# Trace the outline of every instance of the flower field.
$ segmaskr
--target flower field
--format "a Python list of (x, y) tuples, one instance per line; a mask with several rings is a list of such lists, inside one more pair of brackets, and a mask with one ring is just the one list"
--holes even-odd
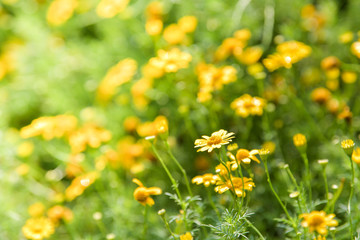
[(0, 240), (56, 240), (113, 240), (211, 240), (215, 239), (348, 240), (360, 239), (360, 79), (360, 1), (310, 0), (247, 0), (229, 1), (207, 0), (0, 0)]

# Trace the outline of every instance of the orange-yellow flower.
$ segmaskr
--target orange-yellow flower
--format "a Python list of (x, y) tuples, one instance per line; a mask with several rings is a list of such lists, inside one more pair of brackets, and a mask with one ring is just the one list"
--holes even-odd
[(193, 240), (193, 238), (190, 232), (186, 232), (185, 234), (181, 235), (180, 236), (180, 240)]
[(223, 180), (219, 180), (217, 183), (218, 186), (215, 187), (215, 192), (221, 194), (229, 190), (230, 190), (235, 193), (238, 197), (243, 197), (247, 196), (245, 190), (252, 191), (253, 187), (255, 187), (255, 185), (252, 179), (251, 178), (243, 177), (245, 178), (233, 177), (231, 175), (231, 179), (232, 180), (228, 179), (224, 182)]
[(192, 183), (196, 183), (197, 185), (202, 184), (206, 187), (211, 186), (209, 185), (214, 184), (220, 179), (218, 175), (214, 175), (210, 173), (206, 173), (206, 174), (194, 177), (192, 180)]
[(32, 218), (27, 220), (25, 225), (22, 227), (22, 231), (25, 237), (29, 239), (36, 240), (41, 240), (49, 237), (54, 233), (55, 229), (54, 230), (54, 225), (51, 221), (51, 220), (45, 217), (42, 217), (38, 218)]
[(312, 232), (316, 231), (320, 234), (322, 235), (326, 235), (328, 231), (327, 229), (328, 225), (330, 227), (334, 227), (338, 225), (337, 221), (333, 219), (335, 216), (335, 214), (328, 214), (327, 216), (325, 211), (313, 211), (310, 213), (305, 213), (300, 215), (300, 218), (304, 218), (304, 221), (300, 222), (303, 227), (308, 227), (310, 232)]
[(260, 163), (259, 159), (256, 156), (254, 156), (260, 152), (256, 149), (249, 151), (245, 149), (239, 149), (237, 152), (236, 157), (240, 164), (240, 162), (242, 162), (249, 165), (252, 160), (258, 162), (256, 163)]
[(47, 14), (47, 20), (49, 24), (56, 26), (60, 25), (64, 23), (69, 19), (72, 17), (74, 11), (78, 4), (78, 0), (54, 0), (50, 5)]
[(236, 114), (244, 118), (248, 117), (250, 115), (257, 115), (261, 116), (263, 113), (263, 108), (265, 107), (266, 101), (265, 99), (258, 97), (253, 97), (248, 94), (245, 94), (240, 97), (234, 100), (231, 104), (231, 108), (235, 110)]
[(352, 54), (359, 58), (360, 58), (360, 41), (358, 41), (354, 42), (351, 46), (351, 50)]
[(225, 130), (222, 129), (218, 131), (213, 133), (210, 137), (208, 136), (201, 136), (204, 138), (195, 140), (195, 148), (200, 147), (198, 151), (206, 151), (210, 152), (215, 148), (221, 148), (222, 145), (225, 145), (232, 141), (232, 138), (234, 138), (234, 133), (231, 132), (229, 133)]
[(353, 157), (351, 157), (354, 162), (358, 164), (360, 164), (360, 148), (358, 147), (356, 147), (353, 151), (352, 156)]
[(190, 33), (195, 31), (197, 24), (197, 18), (194, 16), (184, 16), (178, 20), (178, 24), (181, 30), (186, 33)]
[(58, 224), (58, 222), (62, 219), (67, 222), (71, 221), (73, 219), (73, 215), (72, 211), (68, 208), (60, 205), (55, 205), (57, 206), (54, 206), (47, 211), (47, 214), (48, 216), (54, 224)]
[(150, 206), (154, 205), (155, 204), (154, 200), (149, 196), (152, 195), (159, 195), (163, 192), (162, 191), (161, 189), (157, 187), (153, 187), (147, 188), (141, 183), (141, 181), (135, 178), (132, 181), (138, 185), (139, 187), (136, 188), (134, 192), (134, 198), (140, 203), (145, 206), (146, 204)]

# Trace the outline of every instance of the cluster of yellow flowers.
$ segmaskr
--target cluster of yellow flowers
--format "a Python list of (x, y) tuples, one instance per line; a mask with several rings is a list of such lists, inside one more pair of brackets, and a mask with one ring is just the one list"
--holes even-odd
[(313, 4), (306, 4), (301, 10), (301, 16), (303, 20), (302, 26), (308, 31), (309, 31), (317, 33), (318, 37), (320, 37), (320, 31), (324, 26), (326, 22), (326, 20), (324, 14), (317, 10)]
[(132, 59), (128, 58), (123, 60), (122, 60), (114, 66), (110, 68), (105, 76), (100, 83), (97, 92), (97, 97), (100, 101), (105, 102), (109, 101), (111, 98), (116, 93), (116, 89), (123, 84), (129, 82), (133, 77), (136, 73), (137, 69), (137, 62)]
[(161, 2), (157, 1), (152, 1), (146, 8), (146, 21), (145, 28), (147, 33), (151, 36), (155, 36), (160, 34), (163, 28), (163, 19), (162, 21), (163, 15), (163, 5)]
[(156, 117), (154, 121), (152, 122), (147, 122), (140, 124), (139, 125), (136, 129), (137, 132), (139, 136), (143, 137), (154, 136), (162, 134), (167, 132), (168, 130), (168, 121), (166, 117), (161, 115), (157, 117)]
[(236, 81), (237, 77), (237, 70), (232, 66), (225, 66), (217, 68), (217, 67), (211, 64), (200, 63), (197, 67), (197, 72), (199, 83), (198, 102), (204, 102), (209, 101), (212, 97), (211, 93), (215, 90), (219, 90), (222, 89), (223, 85)]
[(111, 18), (115, 16), (125, 10), (129, 2), (129, 0), (101, 0), (97, 6), (96, 8), (96, 12), (99, 17), (106, 18)]
[(276, 49), (277, 52), (268, 56), (263, 61), (263, 63), (267, 69), (271, 72), (272, 72), (281, 67), (290, 68), (291, 68), (293, 64), (299, 61), (304, 58), (308, 57), (312, 51), (311, 48), (303, 43), (296, 41), (287, 41), (289, 42), (284, 42), (278, 45)]
[(64, 206), (60, 205), (56, 205), (48, 209), (47, 213), (47, 217), (44, 216), (45, 212), (45, 205), (39, 202), (32, 205), (28, 208), (28, 212), (31, 218), (27, 220), (25, 224), (22, 228), (22, 232), (26, 238), (34, 240), (41, 240), (50, 237), (55, 231), (55, 227), (60, 224), (60, 220), (68, 222), (73, 219), (73, 215), (72, 211), (68, 208)]
[(99, 176), (99, 173), (97, 172), (90, 172), (79, 176), (72, 180), (71, 184), (69, 185), (65, 191), (65, 197), (68, 201), (72, 201), (73, 200), (77, 197), (83, 194), (84, 190), (94, 183)]
[(32, 121), (30, 125), (23, 127), (20, 131), (20, 136), (23, 138), (28, 138), (36, 136), (42, 136), (46, 140), (50, 140), (54, 138), (66, 137), (67, 136), (76, 129), (77, 123), (77, 118), (71, 115), (58, 115), (53, 117), (41, 117)]
[(181, 69), (187, 68), (189, 64), (192, 59), (192, 57), (189, 53), (183, 52), (179, 49), (178, 48), (174, 48), (168, 51), (162, 50), (162, 49), (157, 52), (157, 57), (154, 57), (150, 59), (148, 63), (150, 67), (157, 69), (161, 72), (160, 76), (162, 76), (166, 73), (172, 73), (176, 72)]
[(0, 60), (0, 80), (1, 80), (7, 75), (14, 71), (16, 67), (16, 53), (20, 46), (21, 46), (21, 42), (12, 40), (14, 41), (9, 41), (4, 44), (3, 45), (1, 49)]
[(263, 114), (263, 110), (266, 105), (266, 100), (262, 98), (258, 97), (253, 97), (248, 94), (245, 94), (240, 97), (234, 100), (231, 104), (231, 108), (235, 110), (236, 114), (244, 118), (248, 117), (250, 115), (257, 115), (261, 116)]
[(171, 24), (164, 29), (163, 36), (164, 40), (171, 45), (175, 45), (180, 44), (185, 42), (187, 33), (191, 33), (195, 31), (197, 24), (197, 18), (193, 16), (185, 16), (179, 19), (177, 24)]
[(58, 26), (63, 24), (67, 21), (72, 17), (74, 12), (78, 5), (78, 0), (54, 0), (50, 5), (47, 12), (47, 19), (48, 23), (54, 26)]

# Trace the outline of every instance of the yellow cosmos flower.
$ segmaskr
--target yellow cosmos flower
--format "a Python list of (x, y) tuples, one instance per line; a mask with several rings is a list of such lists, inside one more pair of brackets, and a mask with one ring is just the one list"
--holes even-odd
[(236, 114), (244, 118), (248, 117), (250, 115), (257, 115), (261, 116), (263, 113), (263, 108), (265, 107), (266, 101), (266, 100), (259, 97), (253, 97), (248, 94), (245, 94), (240, 97), (234, 100), (231, 104), (231, 108), (235, 110)]
[(201, 136), (204, 138), (195, 140), (195, 148), (200, 147), (202, 147), (197, 151), (206, 151), (210, 152), (215, 148), (221, 148), (222, 145), (225, 145), (232, 141), (232, 138), (234, 138), (234, 133), (231, 132), (229, 133), (225, 130), (222, 129), (218, 131), (213, 133), (210, 137), (208, 136)]
[(157, 187), (153, 187), (147, 188), (141, 183), (141, 181), (135, 178), (132, 181), (138, 185), (139, 187), (136, 188), (134, 192), (134, 198), (140, 203), (145, 206), (146, 204), (150, 206), (154, 205), (155, 204), (154, 200), (149, 196), (152, 195), (159, 195), (163, 192), (162, 191), (161, 189)]
[(358, 147), (357, 147), (353, 150), (352, 157), (351, 156), (352, 160), (358, 164), (360, 164), (360, 148)]
[(303, 227), (308, 227), (310, 232), (312, 232), (316, 231), (320, 234), (322, 235), (326, 235), (328, 231), (327, 229), (328, 225), (330, 227), (334, 227), (338, 225), (337, 221), (333, 219), (335, 216), (335, 214), (328, 214), (327, 216), (325, 211), (313, 211), (310, 213), (305, 213), (300, 215), (300, 218), (304, 218), (304, 221), (300, 222)]
[(180, 236), (180, 240), (193, 240), (193, 238), (190, 232), (186, 232), (185, 234), (181, 235)]
[(55, 229), (54, 230), (54, 225), (51, 221), (51, 220), (45, 217), (42, 217), (38, 218), (32, 218), (27, 220), (25, 225), (22, 227), (22, 231), (25, 237), (29, 239), (36, 240), (41, 240), (49, 237), (54, 233)]
[(220, 179), (218, 175), (214, 175), (210, 173), (206, 173), (206, 174), (194, 177), (192, 180), (192, 183), (196, 183), (197, 185), (202, 184), (206, 187), (210, 186), (210, 184), (214, 184)]
[(255, 187), (255, 185), (252, 179), (251, 178), (243, 177), (245, 178), (233, 177), (231, 175), (231, 182), (230, 179), (229, 179), (225, 181), (221, 180), (217, 182), (218, 187), (215, 187), (215, 192), (221, 194), (229, 190), (230, 190), (235, 193), (238, 197), (243, 197), (247, 196), (245, 190), (252, 191), (253, 187)]

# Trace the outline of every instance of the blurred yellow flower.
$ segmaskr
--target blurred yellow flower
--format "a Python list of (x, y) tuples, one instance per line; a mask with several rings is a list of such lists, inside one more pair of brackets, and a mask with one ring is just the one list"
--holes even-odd
[(96, 8), (96, 12), (99, 17), (106, 18), (111, 18), (123, 11), (124, 11), (127, 6), (129, 2), (129, 0), (101, 0), (99, 4), (98, 4)]
[(180, 240), (193, 240), (193, 238), (190, 232), (186, 232), (185, 234), (181, 235), (180, 236)]
[[(151, 78), (141, 78), (141, 79), (135, 82), (131, 89), (131, 92), (134, 103), (137, 109), (144, 109), (147, 105), (149, 101), (148, 97), (146, 96), (146, 92), (150, 89), (152, 88), (153, 83), (153, 79)], [(162, 69), (161, 71), (161, 75), (163, 73)]]
[(49, 24), (56, 26), (64, 24), (67, 20), (71, 18), (74, 12), (74, 11), (78, 4), (78, 0), (54, 0), (50, 5), (48, 10), (47, 13), (47, 20)]
[(25, 237), (29, 239), (36, 240), (41, 240), (49, 237), (54, 233), (55, 229), (54, 230), (54, 225), (51, 221), (51, 220), (45, 217), (42, 217), (38, 218), (32, 218), (27, 220), (25, 225), (22, 227), (22, 231)]
[(161, 19), (163, 14), (163, 4), (159, 1), (154, 1), (150, 3), (147, 6), (145, 11), (147, 19)]
[(145, 206), (146, 204), (150, 206), (154, 205), (155, 204), (154, 200), (149, 196), (152, 195), (159, 195), (163, 192), (162, 191), (161, 189), (157, 187), (153, 187), (147, 188), (141, 183), (141, 181), (135, 178), (134, 177), (133, 182), (136, 183), (139, 187), (136, 188), (134, 192), (134, 198), (140, 203)]
[(360, 58), (360, 41), (358, 41), (354, 42), (351, 46), (351, 50), (352, 54), (356, 56), (358, 58)]
[(30, 141), (26, 141), (22, 143), (18, 146), (17, 150), (17, 154), (19, 157), (23, 157), (24, 158), (30, 156), (33, 152), (34, 148), (34, 144)]
[(168, 131), (168, 121), (166, 117), (161, 115), (157, 117), (156, 117), (154, 121), (152, 122), (147, 122), (139, 124), (137, 128), (136, 129), (138, 134), (143, 137), (154, 136), (165, 133)]
[(186, 33), (191, 33), (195, 31), (197, 24), (197, 18), (194, 16), (184, 16), (178, 20), (178, 25), (183, 32)]
[(311, 233), (315, 231), (322, 235), (327, 235), (328, 230), (327, 229), (328, 225), (330, 227), (334, 227), (338, 225), (337, 221), (333, 219), (335, 216), (335, 214), (329, 214), (327, 215), (325, 211), (313, 211), (310, 213), (305, 213), (300, 215), (300, 218), (304, 218), (304, 221), (300, 222), (302, 226), (308, 228)]
[(24, 164), (21, 164), (15, 169), (16, 173), (20, 175), (20, 176), (24, 176), (25, 175), (29, 172), (30, 168), (31, 167), (27, 164), (23, 163)]
[(207, 174), (197, 176), (192, 179), (192, 183), (196, 183), (197, 185), (202, 184), (204, 184), (205, 187), (207, 187), (216, 183), (220, 179), (218, 175), (214, 175), (210, 173), (205, 173)]
[(311, 96), (312, 101), (316, 102), (320, 104), (325, 104), (330, 100), (332, 95), (330, 91), (328, 89), (324, 88), (317, 88), (312, 91)]
[(68, 208), (60, 205), (56, 205), (52, 207), (47, 211), (47, 215), (52, 222), (56, 225), (58, 224), (61, 219), (62, 219), (67, 222), (71, 221), (73, 218), (73, 212)]
[(276, 146), (274, 142), (270, 141), (267, 141), (262, 144), (262, 149), (266, 149), (269, 151), (269, 155), (270, 154), (274, 153)]
[(97, 178), (99, 177), (99, 173), (97, 172), (90, 172), (76, 177), (66, 189), (65, 192), (65, 196), (68, 201), (72, 201), (73, 200), (77, 197), (83, 194), (84, 190), (94, 183)]
[(130, 81), (136, 73), (137, 69), (137, 63), (134, 59), (127, 58), (119, 62), (114, 66), (109, 69), (105, 76), (100, 83), (97, 92), (97, 97), (100, 101), (105, 102), (109, 101), (115, 94), (118, 87)]
[(243, 197), (247, 196), (245, 190), (252, 191), (253, 187), (255, 187), (255, 185), (252, 179), (251, 178), (243, 177), (245, 178), (233, 177), (231, 175), (231, 179), (232, 180), (228, 179), (224, 182), (223, 180), (219, 180), (216, 184), (218, 185), (215, 188), (215, 192), (221, 194), (229, 190), (230, 190), (235, 193), (237, 197)]
[(348, 31), (346, 32), (345, 32), (339, 36), (339, 41), (342, 43), (347, 44), (345, 43), (350, 43), (352, 40), (353, 42), (354, 36), (353, 32), (349, 31)]
[(185, 32), (176, 24), (171, 24), (165, 28), (163, 33), (163, 37), (165, 41), (172, 45), (180, 44), (183, 41), (185, 37)]
[(348, 71), (344, 71), (341, 75), (341, 77), (344, 83), (348, 84), (352, 84), (352, 83), (356, 82), (357, 78), (357, 73), (355, 72)]
[(29, 215), (34, 218), (36, 217), (40, 217), (44, 214), (45, 210), (45, 207), (43, 203), (39, 202), (35, 203), (30, 206), (29, 205), (28, 211)]
[(263, 53), (263, 51), (261, 47), (249, 47), (247, 48), (239, 54), (235, 55), (238, 61), (245, 65), (250, 65), (254, 64), (259, 60)]
[(248, 117), (250, 115), (257, 115), (261, 116), (263, 113), (263, 108), (264, 108), (266, 104), (266, 100), (262, 98), (258, 97), (253, 97), (248, 94), (245, 94), (240, 97), (234, 100), (231, 104), (231, 108), (235, 110), (236, 114), (244, 118)]
[(155, 36), (160, 34), (163, 28), (163, 24), (162, 20), (158, 19), (150, 19), (152, 20), (148, 20), (145, 25), (146, 32), (151, 36)]
[(325, 58), (321, 61), (321, 67), (324, 71), (328, 71), (330, 70), (339, 68), (341, 64), (340, 60), (336, 57), (334, 56), (330, 56)]
[(215, 168), (215, 172), (221, 176), (227, 178), (229, 174), (228, 170), (229, 171), (232, 171), (231, 166), (232, 165), (230, 161), (226, 162), (226, 167), (222, 164), (217, 165)]
[(307, 141), (305, 135), (304, 135), (300, 133), (296, 134), (293, 137), (293, 142), (296, 147), (303, 147), (307, 145)]
[(357, 147), (353, 150), (351, 158), (352, 158), (352, 159), (355, 163), (360, 164), (360, 148), (358, 147)]
[(77, 118), (71, 115), (58, 115), (51, 117), (41, 117), (32, 121), (30, 125), (23, 127), (20, 131), (20, 136), (23, 138), (28, 138), (41, 135), (45, 140), (50, 140), (54, 138), (58, 138), (66, 136), (70, 133), (75, 129), (77, 124)]
[(179, 48), (174, 48), (168, 51), (167, 51), (160, 49), (157, 53), (157, 57), (151, 58), (149, 61), (150, 64), (157, 67), (157, 68), (162, 69), (167, 73), (176, 72), (180, 69), (187, 68), (189, 64), (192, 59), (192, 57), (189, 53), (183, 52), (181, 52)]
[(213, 133), (210, 137), (208, 136), (201, 136), (204, 138), (195, 140), (195, 148), (200, 147), (200, 149), (198, 149), (198, 153), (200, 151), (206, 151), (210, 152), (215, 148), (219, 148), (223, 145), (229, 144), (232, 140), (234, 133), (231, 132), (229, 133), (225, 130), (222, 129), (218, 131)]

